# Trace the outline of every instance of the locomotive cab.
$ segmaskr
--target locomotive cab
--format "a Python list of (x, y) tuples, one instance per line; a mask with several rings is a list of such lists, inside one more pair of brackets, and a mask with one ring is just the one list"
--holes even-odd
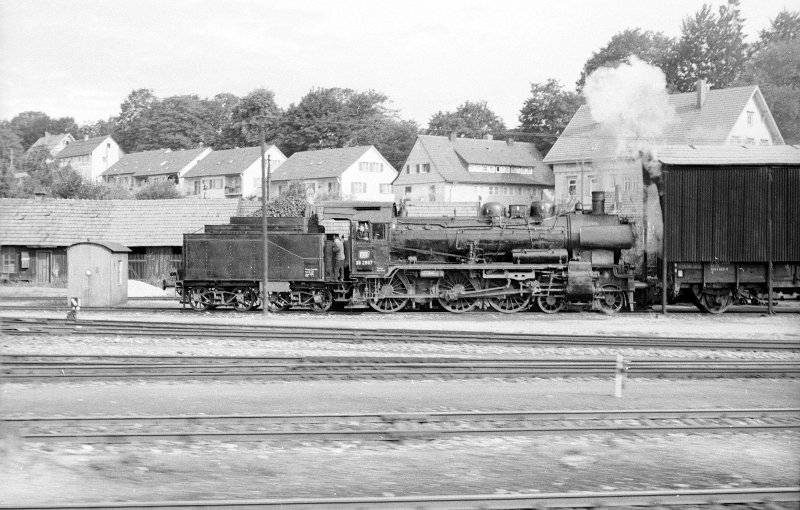
[(386, 274), (389, 263), (391, 223), (363, 220), (351, 221), (351, 233), (350, 237), (351, 247), (350, 251), (351, 257), (350, 266), (353, 274), (363, 276), (369, 274)]

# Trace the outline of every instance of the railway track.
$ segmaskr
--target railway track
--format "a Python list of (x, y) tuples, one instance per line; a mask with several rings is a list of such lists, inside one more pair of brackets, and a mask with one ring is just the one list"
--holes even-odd
[(213, 440), (229, 442), (288, 440), (355, 440), (394, 441), (410, 439), (433, 439), (450, 436), (473, 436), (524, 435), (552, 433), (655, 432), (663, 433), (678, 432), (800, 430), (800, 408), (758, 409), (607, 410), (597, 411), (492, 411), (442, 412), (221, 415), (27, 417), (6, 417), (0, 420), (6, 427), (15, 429), (19, 437), (29, 441), (70, 441), (84, 443), (116, 443), (161, 440)]
[[(612, 377), (616, 372), (616, 359), (592, 357), (578, 358), (485, 358), (429, 357), (276, 356), (266, 357), (194, 356), (68, 355), (0, 354), (0, 375), (7, 380), (106, 379), (157, 379), (232, 378), (284, 380), (305, 379), (423, 378), (548, 377), (576, 376), (589, 377)], [(625, 370), (628, 377), (800, 377), (800, 360), (746, 360), (663, 358), (629, 358)]]
[(239, 510), (272, 509), (292, 510), (307, 509), (346, 510), (365, 509), (388, 510), (469, 510), (473, 509), (494, 510), (516, 510), (540, 508), (666, 507), (707, 506), (718, 509), (720, 505), (761, 505), (765, 508), (797, 508), (800, 500), (800, 487), (769, 487), (762, 488), (704, 489), (551, 493), (432, 496), (333, 498), (305, 498), (283, 499), (124, 502), (43, 505), (0, 505), (0, 510), (77, 510), (145, 509), (155, 510), (183, 510), (192, 509), (217, 510), (234, 508)]
[(72, 321), (64, 319), (38, 318), (0, 317), (0, 327), (3, 334), (14, 335), (114, 335), (131, 336), (213, 338), (271, 341), (334, 341), (348, 343), (377, 342), (402, 343), (439, 343), (541, 346), (605, 346), (655, 348), (688, 348), (762, 350), (800, 350), (800, 340), (773, 338), (760, 339), (655, 337), (629, 336), (570, 335), (405, 329), (332, 328), (293, 326), (267, 326), (232, 324), (207, 324), (122, 320), (80, 320)]

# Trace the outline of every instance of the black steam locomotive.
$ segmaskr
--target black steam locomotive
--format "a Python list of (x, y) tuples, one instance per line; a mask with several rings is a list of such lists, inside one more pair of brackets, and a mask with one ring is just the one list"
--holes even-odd
[[(506, 217), (495, 208), (484, 206), (484, 215), (468, 218), (418, 218), (398, 216), (392, 203), (329, 203), (313, 218), (268, 218), (268, 282), (263, 283), (263, 241), (260, 218), (232, 218), (230, 225), (208, 225), (204, 233), (184, 235), (184, 263), (175, 286), (185, 302), (197, 310), (229, 305), (243, 312), (258, 307), (266, 294), (266, 305), (275, 311), (300, 306), (319, 312), (328, 311), (336, 301), (354, 308), (368, 306), (385, 313), (408, 309), (439, 307), (458, 314), (483, 306), (505, 313), (519, 312), (535, 306), (545, 313), (556, 313), (568, 303), (581, 303), (610, 314), (632, 305), (636, 286), (634, 268), (622, 261), (621, 252), (633, 246), (634, 228), (616, 215), (605, 214), (603, 193), (595, 193), (592, 210), (546, 217), (537, 214)], [(333, 274), (333, 233), (318, 225), (336, 223), (345, 238), (345, 281), (337, 281)], [(535, 203), (534, 212), (549, 209)]]

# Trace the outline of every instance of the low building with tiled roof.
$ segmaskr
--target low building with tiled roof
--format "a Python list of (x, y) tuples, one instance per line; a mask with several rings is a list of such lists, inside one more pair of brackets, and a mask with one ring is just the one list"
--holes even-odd
[(305, 185), (308, 196), (312, 201), (316, 198), (387, 202), (394, 201), (392, 183), (398, 173), (373, 145), (298, 152), (289, 157), (285, 163), (271, 174), (271, 196), (276, 196), (283, 192), (293, 182), (299, 182)]
[(72, 142), (55, 155), (55, 160), (62, 166), (69, 166), (80, 173), (85, 178), (93, 181), (99, 179), (101, 174), (118, 161), (123, 153), (116, 141), (108, 135), (89, 138), (88, 136), (83, 139)]
[(54, 156), (68, 145), (75, 141), (74, 137), (69, 133), (52, 134), (46, 131), (44, 135), (35, 141), (28, 150), (28, 152), (43, 148), (49, 152), (51, 156)]
[(534, 199), (540, 199), (544, 190), (553, 190), (553, 171), (542, 161), (542, 157), (534, 144), (509, 140), (478, 139), (425, 135), (419, 135), (394, 184), (397, 201), (464, 202), (486, 203), (497, 202), (504, 205), (529, 204)]
[(170, 180), (179, 185), (183, 176), (204, 157), (211, 153), (211, 148), (197, 148), (180, 150), (162, 149), (125, 154), (121, 159), (101, 174), (102, 179), (106, 182), (119, 184), (130, 189), (143, 185), (150, 181), (163, 180)]
[(638, 221), (642, 214), (643, 186), (641, 161), (637, 151), (644, 146), (657, 154), (660, 147), (671, 145), (725, 145), (760, 146), (783, 145), (784, 141), (758, 86), (750, 86), (713, 90), (709, 90), (703, 81), (699, 81), (695, 92), (670, 95), (667, 100), (675, 112), (674, 121), (666, 126), (660, 135), (643, 139), (623, 139), (594, 120), (588, 105), (581, 106), (545, 158), (545, 162), (553, 165), (556, 180), (555, 193), (557, 203), (564, 209), (571, 208), (576, 202), (591, 203), (591, 191), (606, 191), (606, 209)]
[(167, 277), (178, 261), (182, 252), (183, 234), (202, 231), (204, 225), (227, 223), (230, 217), (237, 215), (239, 201), (223, 199), (202, 200), (190, 199), (164, 200), (110, 200), (106, 201), (51, 199), (0, 199), (0, 250), (2, 258), (2, 279), (23, 280), (38, 283), (64, 284), (67, 275), (66, 248), (76, 242), (87, 241), (117, 243), (131, 249), (129, 260), (129, 278), (157, 283)]
[[(261, 197), (261, 147), (248, 147), (214, 151), (202, 159), (183, 176), (182, 185), (185, 195), (203, 198), (222, 198)], [(268, 167), (271, 174), (287, 160), (286, 156), (274, 145), (270, 145), (265, 150), (265, 172)]]

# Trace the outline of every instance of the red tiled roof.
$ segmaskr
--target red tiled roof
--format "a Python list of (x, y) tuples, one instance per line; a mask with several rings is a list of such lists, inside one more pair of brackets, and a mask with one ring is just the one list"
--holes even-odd
[(112, 242), (127, 246), (182, 246), (182, 234), (201, 231), (205, 224), (218, 224), (227, 223), (230, 217), (236, 215), (239, 201), (230, 199), (123, 200), (111, 200), (105, 201), (50, 199), (0, 199), (0, 245), (40, 246), (66, 246), (83, 241)]
[(184, 175), (184, 178), (207, 176), (238, 175), (248, 168), (261, 158), (261, 153), (260, 147), (249, 147), (245, 148), (239, 148), (213, 151), (202, 159)]
[(101, 176), (133, 175), (137, 177), (146, 177), (178, 173), (209, 148), (179, 150), (161, 149), (127, 154), (101, 174)]
[[(669, 104), (673, 106), (677, 115), (677, 121), (667, 127), (661, 136), (646, 141), (652, 145), (678, 145), (683, 144), (720, 145), (725, 143), (737, 120), (751, 97), (756, 94), (758, 102), (764, 102), (757, 85), (724, 89), (709, 90), (702, 108), (696, 107), (697, 93), (693, 92), (672, 95), (668, 96)], [(587, 160), (618, 157), (620, 140), (604, 130), (592, 117), (588, 105), (582, 105), (544, 159), (546, 163)], [(770, 117), (769, 121), (774, 124)]]
[(109, 137), (107, 134), (103, 136), (95, 137), (84, 140), (79, 140), (71, 143), (55, 155), (55, 159), (61, 159), (71, 157), (87, 155), (91, 154), (101, 143)]
[(368, 151), (372, 146), (359, 146), (357, 147), (350, 147), (299, 152), (293, 154), (277, 169), (271, 175), (271, 181), (287, 181), (338, 177)]

